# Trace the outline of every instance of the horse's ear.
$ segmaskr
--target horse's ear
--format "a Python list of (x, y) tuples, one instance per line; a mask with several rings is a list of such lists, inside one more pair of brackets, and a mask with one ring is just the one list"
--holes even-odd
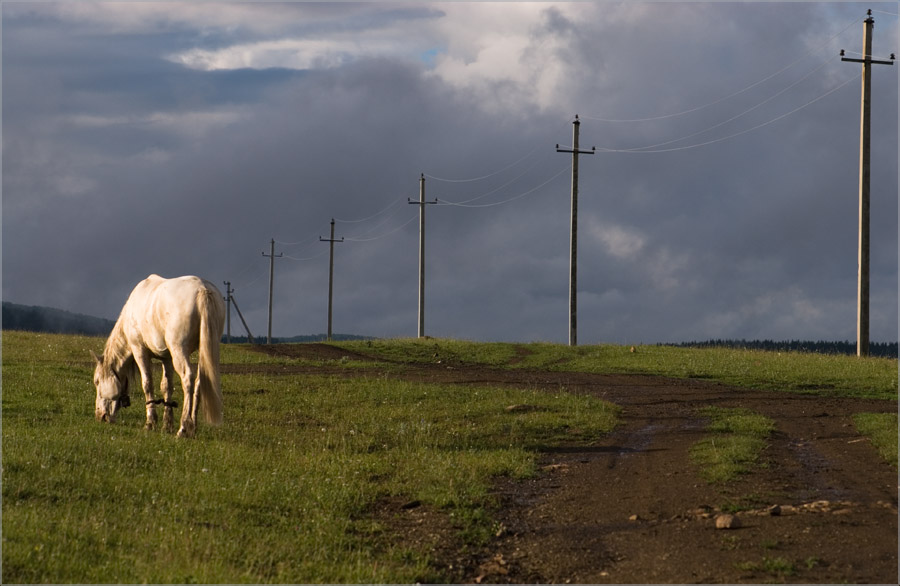
[(102, 357), (98, 357), (96, 353), (92, 350), (88, 350), (93, 358), (98, 365), (102, 365), (103, 362)]

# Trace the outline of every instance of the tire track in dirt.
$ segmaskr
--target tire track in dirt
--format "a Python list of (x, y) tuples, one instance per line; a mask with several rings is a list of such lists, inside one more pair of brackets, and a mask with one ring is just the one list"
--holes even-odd
[[(623, 406), (623, 425), (593, 448), (547, 451), (544, 476), (524, 483), (502, 482), (497, 495), (504, 504), (498, 511), (507, 530), (469, 579), (482, 582), (625, 583), (732, 583), (770, 581), (797, 582), (894, 582), (897, 577), (897, 470), (881, 461), (866, 440), (861, 442), (849, 417), (852, 411), (896, 411), (896, 402), (814, 398), (746, 390), (692, 381), (624, 377), (600, 378), (580, 389)], [(706, 435), (696, 410), (711, 403), (723, 407), (745, 407), (775, 418), (777, 429), (764, 456), (769, 465), (722, 488), (700, 480), (689, 458), (690, 447)], [(716, 509), (729, 502), (754, 509), (738, 513), (744, 527), (731, 531), (716, 531), (713, 518)], [(769, 505), (784, 505), (784, 515), (768, 515)]]
[[(485, 549), (474, 551), (459, 542), (443, 513), (428, 507), (407, 508), (397, 503), (386, 503), (381, 519), (395, 527), (398, 541), (432, 552), (432, 565), (459, 582), (530, 583), (746, 583), (774, 582), (823, 583), (897, 583), (897, 469), (881, 460), (870, 443), (858, 434), (851, 418), (857, 412), (897, 412), (897, 401), (843, 399), (741, 389), (704, 381), (669, 379), (639, 375), (604, 375), (482, 368), (463, 365), (416, 365), (402, 371), (373, 369), (349, 372), (338, 367), (325, 368), (330, 375), (351, 376), (379, 375), (436, 384), (498, 385), (589, 394), (622, 406), (621, 426), (591, 446), (547, 447), (541, 455), (542, 474), (524, 481), (497, 480), (495, 518), (502, 524), (497, 536)], [(689, 456), (690, 447), (706, 435), (698, 409), (712, 405), (726, 408), (743, 407), (775, 419), (776, 428), (762, 457), (767, 465), (722, 487), (701, 481)], [(288, 357), (340, 359), (347, 353), (329, 348), (321, 357), (315, 344), (280, 349)], [(713, 518), (718, 508), (737, 505), (741, 529), (716, 531)], [(322, 367), (282, 367), (283, 374), (322, 373)], [(769, 514), (771, 504), (783, 507), (780, 515)]]

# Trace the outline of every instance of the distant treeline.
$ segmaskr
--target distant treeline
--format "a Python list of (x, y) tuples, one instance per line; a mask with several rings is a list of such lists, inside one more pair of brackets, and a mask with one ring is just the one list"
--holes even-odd
[[(45, 333), (75, 334), (97, 336), (106, 336), (112, 331), (115, 321), (46, 307), (22, 305), (8, 302), (2, 302), (2, 329), (7, 330), (15, 330)], [(310, 335), (278, 338), (273, 338), (273, 343), (321, 342), (327, 339), (327, 334)], [(370, 337), (345, 334), (333, 334), (333, 340), (338, 341), (363, 340), (374, 339)], [(231, 343), (247, 343), (249, 339), (245, 336), (231, 336)], [(255, 343), (265, 343), (266, 337), (254, 337)]]
[[(51, 308), (2, 302), (2, 329), (7, 330), (19, 330), (36, 332), (106, 336), (112, 329), (115, 321)], [(724, 340), (717, 339), (700, 342), (688, 342), (676, 344), (660, 344), (670, 346), (704, 348), (716, 347), (773, 351), (792, 351), (828, 354), (839, 354), (856, 355), (856, 342), (843, 341), (839, 342), (823, 341)], [(898, 358), (898, 343), (872, 342), (870, 346), (870, 356)], [(273, 343), (325, 342), (327, 338), (326, 334), (287, 337), (273, 338)], [(334, 341), (370, 340), (374, 337), (344, 334), (333, 334)], [(231, 343), (248, 343), (247, 336), (231, 336)], [(254, 337), (255, 343), (266, 343), (266, 337)]]
[(115, 322), (111, 320), (45, 307), (21, 305), (2, 301), (2, 329), (7, 330), (17, 330), (47, 333), (76, 334), (98, 336), (104, 336), (110, 334)]
[[(746, 349), (773, 351), (790, 351), (829, 354), (839, 354), (856, 355), (856, 342), (842, 341), (803, 341), (797, 340), (787, 341), (759, 340), (724, 340), (718, 339), (700, 342), (688, 342), (677, 344), (664, 344), (671, 346), (701, 348), (723, 348)], [(870, 342), (870, 355), (877, 357), (898, 358), (898, 342)]]

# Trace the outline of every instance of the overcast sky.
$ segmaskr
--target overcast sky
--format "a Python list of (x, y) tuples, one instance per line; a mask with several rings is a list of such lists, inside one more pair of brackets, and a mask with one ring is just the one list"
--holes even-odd
[[(897, 3), (334, 3), (2, 3), (2, 296), (5, 301), (47, 306), (114, 319), (134, 285), (149, 274), (203, 276), (221, 287), (228, 281), (255, 337), (266, 334), (270, 240), (275, 239), (274, 336), (321, 333), (327, 325), (329, 225), (335, 223), (334, 296), (334, 332), (389, 337), (417, 335), (418, 205), (420, 175), (425, 173), (426, 207), (426, 335), (488, 341), (567, 341), (571, 156), (555, 151), (572, 145), (573, 117), (580, 115), (580, 147), (598, 150), (579, 159), (578, 342), (626, 344), (687, 341), (714, 338), (855, 340), (860, 99), (860, 64), (840, 61), (839, 50), (859, 58), (866, 8), (875, 11), (874, 55), (883, 59), (898, 49)], [(873, 341), (896, 341), (898, 319), (898, 65), (873, 65), (871, 330)], [(231, 332), (243, 333), (235, 313)]]

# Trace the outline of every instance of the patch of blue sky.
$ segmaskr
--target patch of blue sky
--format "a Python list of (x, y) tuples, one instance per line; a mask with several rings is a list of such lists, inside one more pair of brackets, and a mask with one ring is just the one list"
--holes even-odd
[(436, 65), (437, 56), (447, 50), (443, 48), (436, 47), (423, 52), (419, 56), (420, 60), (430, 69), (433, 69)]

